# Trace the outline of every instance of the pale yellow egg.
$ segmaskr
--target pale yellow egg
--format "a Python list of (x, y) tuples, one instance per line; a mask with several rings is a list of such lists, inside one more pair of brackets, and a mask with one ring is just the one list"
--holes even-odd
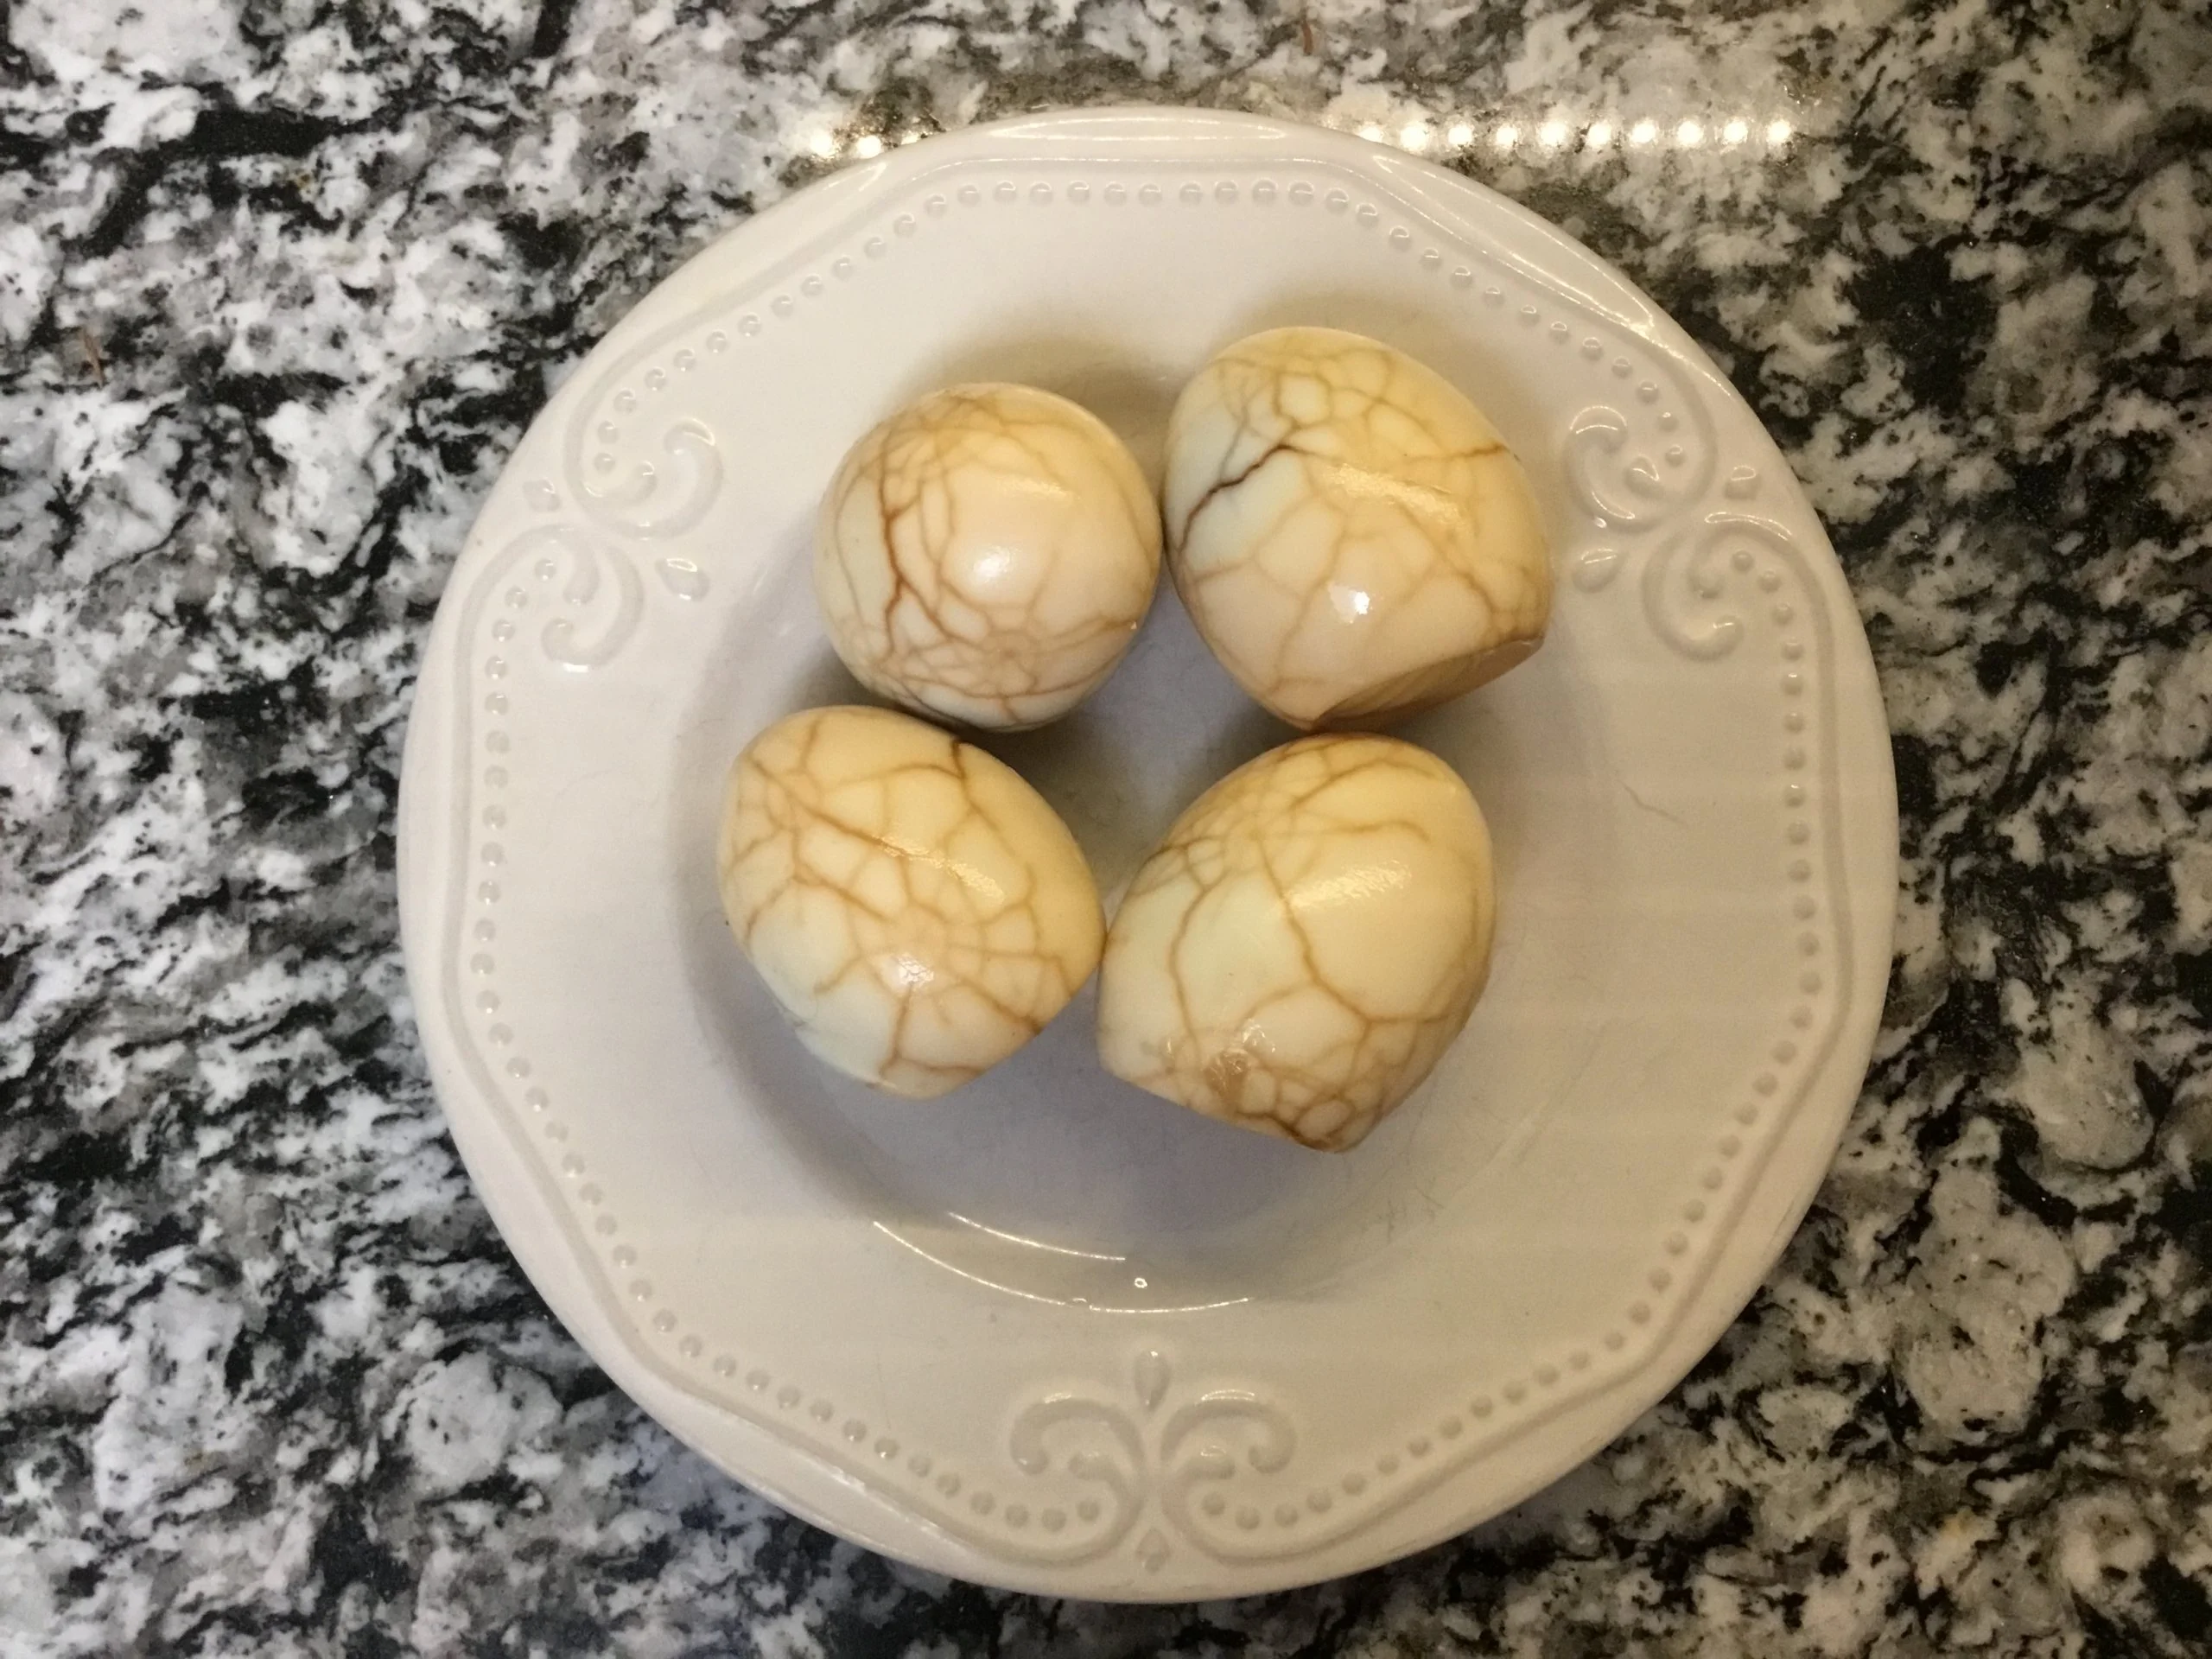
[(978, 383), (931, 393), (865, 434), (842, 461), (822, 504), (814, 560), (815, 590), (834, 646), (852, 673), (874, 691), (918, 712), (976, 728), (1011, 730), (1038, 726), (1064, 715), (1105, 679), (1131, 645), (1156, 588), (1161, 542), (1157, 510), (1141, 469), (1121, 441), (1098, 419), (1067, 399), (1025, 385)]
[(1543, 641), (1553, 586), (1546, 541), (1527, 477), (1487, 417), (1452, 384), (1404, 353), (1369, 338), (1332, 329), (1292, 327), (1254, 335), (1224, 349), (1185, 388), (1170, 419), (1164, 505), (1170, 573), (1201, 635), (1243, 689), (1281, 719), (1306, 730), (1381, 724), (1455, 697), (1526, 659)]
[(836, 1069), (894, 1094), (929, 1097), (957, 1087), (1015, 1052), (1058, 1014), (1095, 969), (1104, 925), (1095, 882), (1072, 835), (1044, 799), (1001, 761), (918, 719), (884, 709), (834, 706), (791, 715), (760, 733), (737, 759), (728, 787), (719, 844), (720, 892), (726, 916), (741, 944), (810, 1050)]
[(1192, 804), (1141, 868), (1110, 926), (1101, 970), (1099, 1052), (1109, 1071), (1152, 1092), (1226, 1122), (1333, 1151), (1352, 1147), (1419, 1084), (1465, 1025), (1487, 978), (1495, 913), (1491, 844), (1482, 814), (1465, 782), (1433, 754), (1393, 738), (1331, 734), (1294, 741), (1240, 767)]

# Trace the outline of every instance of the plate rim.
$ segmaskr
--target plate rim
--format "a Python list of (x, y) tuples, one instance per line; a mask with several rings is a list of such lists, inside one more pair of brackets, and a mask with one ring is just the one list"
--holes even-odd
[[(527, 1275), (592, 1357), (643, 1407), (721, 1468), (794, 1513), (887, 1555), (966, 1579), (1038, 1593), (1097, 1595), (1096, 1588), (1071, 1590), (1055, 1569), (980, 1553), (913, 1513), (792, 1485), (756, 1456), (729, 1452), (721, 1435), (740, 1445), (753, 1439), (767, 1461), (803, 1456), (772, 1436), (677, 1389), (642, 1360), (590, 1294), (543, 1265), (571, 1255), (554, 1209), (533, 1186), (498, 1179), (495, 1125), (472, 1121), (452, 1103), (468, 1095), (464, 1057), (427, 995), (437, 929), (420, 916), (422, 836), (410, 829), (439, 791), (431, 728), (449, 688), (445, 667), (466, 598), (450, 580), (423, 650), (402, 766), (397, 854), (403, 956), (434, 1085), (469, 1176)], [(1323, 128), (1217, 111), (1131, 108), (1018, 117), (912, 146), (802, 190), (717, 237), (650, 291), (584, 358), (563, 391), (584, 387), (648, 334), (652, 299), (698, 271), (734, 238), (761, 235), (764, 226), (805, 238), (809, 214), (825, 224), (872, 194), (959, 159), (1039, 160), (1022, 144), (1079, 146), (1116, 129), (1248, 153), (1256, 139), (1285, 146), (1284, 161), (1319, 157), (1428, 198), (1456, 193), (1602, 270), (1643, 314), (1658, 342), (1741, 403), (1672, 319), (1597, 255), (1525, 208), (1444, 168)], [(1112, 1599), (1162, 1600), (1265, 1592), (1374, 1566), (1453, 1535), (1555, 1480), (1673, 1387), (1741, 1311), (1810, 1206), (1856, 1097), (1865, 1060), (1846, 1062), (1853, 1083), (1829, 1114), (1803, 1109), (1766, 1155), (1770, 1166), (1791, 1134), (1822, 1145), (1815, 1175), (1775, 1212), (1746, 1294), (1713, 1294), (1732, 1247), (1724, 1244), (1669, 1333), (1637, 1370), (1567, 1412), (1611, 1421), (1584, 1452), (1491, 1494), (1457, 1519), (1375, 1550), (1356, 1548), (1361, 1532), (1338, 1547), (1356, 1559), (1314, 1573), (1306, 1553), (1220, 1567), (1231, 1583), (1195, 1592), (1183, 1585), (1149, 1596), (1136, 1580)], [(1869, 1057), (1889, 969), (1891, 906), (1885, 894), (1878, 936), (1863, 931), (1850, 999), (1834, 1039), (1836, 1052)], [(1885, 836), (1891, 890), (1896, 869), (1895, 795), (1883, 718), (1882, 799), (1858, 802)], [(1866, 656), (1865, 680), (1880, 715), (1880, 692), (1855, 608), (1828, 622), (1834, 645)], [(531, 433), (563, 405), (558, 392), (532, 422)], [(1624, 1394), (1637, 1402), (1623, 1414), (1617, 1399)], [(1803, 498), (1784, 466), (1784, 487)], [(1839, 565), (1832, 586), (1848, 594)], [(1745, 1183), (1753, 1193), (1772, 1178)]]

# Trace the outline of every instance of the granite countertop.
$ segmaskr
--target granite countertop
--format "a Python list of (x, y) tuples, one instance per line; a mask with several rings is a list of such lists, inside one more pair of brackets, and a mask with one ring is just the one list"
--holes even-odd
[[(26, 1654), (1463, 1653), (2184, 1655), (2212, 1645), (2212, 23), (2191, 0), (1848, 0), (1695, 10), (1640, 5), (994, 0), (715, 7), (696, 3), (16, 0), (0, 16), (0, 1653)], [(1769, 423), (1824, 516), (1859, 598), (1894, 721), (1905, 861), (1896, 968), (1876, 1065), (1831, 1179), (1768, 1287), (1692, 1377), (1586, 1467), (1509, 1516), (1396, 1567), (1309, 1591), (1202, 1610), (1054, 1604), (931, 1580), (831, 1540), (716, 1475), (609, 1387), (523, 1281), (460, 1170), (416, 1052), (394, 938), (394, 779), (416, 654), (463, 531), (550, 383), (688, 251), (865, 146), (1034, 107), (1111, 101), (1208, 104), (1317, 119), (1427, 150), (1563, 223), (1673, 310)]]

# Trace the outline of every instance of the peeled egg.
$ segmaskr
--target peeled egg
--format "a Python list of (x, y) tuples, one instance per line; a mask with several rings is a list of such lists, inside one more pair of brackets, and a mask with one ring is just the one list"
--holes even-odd
[(1545, 539), (1526, 475), (1485, 416), (1442, 376), (1383, 343), (1333, 329), (1292, 327), (1255, 334), (1221, 351), (1185, 388), (1170, 418), (1164, 506), (1173, 579), (1201, 635), (1244, 690), (1281, 719), (1306, 730), (1370, 724), (1402, 716), (1459, 696), (1527, 658), (1543, 641), (1553, 588)]
[(1141, 1088), (1225, 1122), (1332, 1151), (1352, 1147), (1424, 1078), (1466, 1021), (1487, 978), (1494, 918), (1491, 849), (1485, 823), (1468, 786), (1442, 761), (1410, 744), (1378, 735), (1335, 734), (1299, 739), (1249, 761), (1197, 799), (1141, 867), (1111, 924), (1102, 965), (1098, 1045), (1106, 1068)]
[(977, 383), (935, 391), (866, 433), (842, 462), (821, 507), (813, 566), (817, 594), (836, 652), (870, 690), (918, 712), (975, 727), (1013, 731), (1063, 716), (1107, 677), (1133, 641), (1157, 587), (1161, 535), (1151, 490), (1128, 450), (1103, 423), (1067, 399), (1025, 385)]
[(810, 1050), (836, 1069), (892, 1093), (926, 1098), (956, 1088), (1014, 1053), (1059, 1012), (1096, 966), (1104, 927), (1100, 901), (1088, 866), (1064, 822), (1015, 772), (986, 753), (908, 715), (866, 707), (828, 707), (791, 715), (761, 732), (736, 760), (728, 789), (717, 853), (723, 911), (739, 942)]

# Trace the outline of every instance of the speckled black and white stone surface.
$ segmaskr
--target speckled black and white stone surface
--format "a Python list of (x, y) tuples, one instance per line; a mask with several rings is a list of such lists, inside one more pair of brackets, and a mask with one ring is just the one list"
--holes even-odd
[[(573, 0), (12, 0), (0, 73), (0, 1654), (2190, 1654), (2212, 1649), (2212, 26), (2195, 0), (1754, 0), (1726, 7), (1060, 0), (762, 5)], [(1550, 214), (1625, 269), (1689, 326), (1771, 425), (1827, 518), (1874, 641), (1895, 727), (1907, 877), (1888, 1020), (1867, 1092), (1820, 1203), (1764, 1292), (1691, 1380), (1591, 1465), (1514, 1514), (1388, 1571), (1255, 1603), (1147, 1611), (1047, 1603), (929, 1580), (830, 1540), (716, 1476), (610, 1389), (521, 1279), (457, 1167), (413, 1043), (394, 938), (393, 785), (416, 653), (463, 530), (547, 386), (639, 296), (712, 233), (872, 145), (1039, 105), (1132, 100), (1222, 105), (1324, 120), (1434, 154)]]

